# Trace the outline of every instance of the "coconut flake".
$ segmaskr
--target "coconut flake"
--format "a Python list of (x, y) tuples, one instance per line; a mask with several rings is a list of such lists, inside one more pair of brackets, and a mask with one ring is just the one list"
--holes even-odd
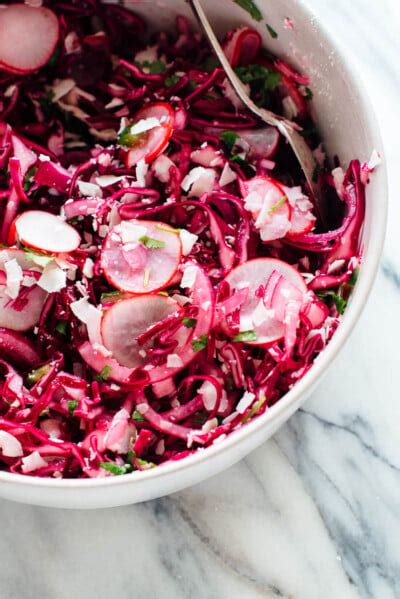
[(0, 432), (0, 448), (2, 452), (3, 456), (12, 458), (19, 457), (23, 455), (23, 449), (21, 444), (19, 440), (14, 436), (6, 431), (2, 430)]
[(375, 149), (374, 149), (368, 162), (367, 165), (370, 171), (373, 171), (376, 167), (380, 165), (382, 161), (381, 154)]
[(198, 237), (197, 235), (191, 233), (185, 229), (180, 229), (179, 231), (179, 235), (181, 240), (182, 246), (182, 252), (184, 256), (186, 256), (190, 254), (196, 241), (197, 241)]
[(184, 271), (180, 284), (181, 288), (187, 288), (192, 289), (195, 283), (198, 272), (198, 270), (197, 266), (187, 266)]
[(221, 174), (220, 180), (219, 181), (219, 185), (222, 187), (228, 185), (233, 182), (237, 179), (237, 175), (235, 171), (231, 168), (228, 162), (226, 162)]
[(128, 221), (122, 221), (118, 228), (118, 230), (121, 236), (123, 244), (130, 243), (137, 243), (139, 239), (147, 234), (147, 228), (144, 226), (135, 224)]
[(240, 414), (243, 414), (247, 409), (253, 402), (256, 396), (252, 393), (246, 391), (243, 396), (240, 400), (236, 407), (236, 411)]
[(137, 164), (136, 169), (136, 173), (137, 185), (140, 187), (146, 187), (146, 176), (148, 172), (149, 166), (150, 165), (146, 164), (144, 160), (140, 160)]
[(160, 181), (164, 183), (168, 182), (170, 178), (169, 172), (171, 167), (175, 165), (173, 161), (165, 155), (161, 154), (152, 164), (152, 169), (156, 178)]
[(332, 170), (332, 175), (335, 187), (336, 190), (339, 196), (341, 197), (343, 193), (343, 186), (345, 175), (344, 171), (343, 171), (342, 167), (338, 167)]
[(12, 259), (5, 262), (4, 267), (6, 274), (6, 283), (5, 292), (11, 299), (15, 299), (18, 296), (23, 278), (23, 272), (21, 268), (16, 259)]
[(78, 180), (77, 183), (78, 188), (81, 194), (82, 195), (88, 197), (101, 198), (102, 196), (102, 191), (99, 185), (92, 183)]
[(37, 283), (39, 287), (40, 287), (49, 293), (53, 293), (58, 292), (66, 286), (66, 272), (59, 267), (55, 261), (52, 261), (45, 267)]
[(56, 102), (66, 95), (74, 88), (76, 84), (74, 80), (70, 78), (66, 78), (68, 79), (56, 80), (52, 90), (53, 94), (52, 99), (53, 102)]
[(47, 462), (43, 459), (38, 451), (34, 451), (34, 452), (27, 456), (22, 459), (22, 464), (21, 469), (24, 474), (28, 473), (39, 469), (47, 466)]
[(89, 340), (92, 344), (96, 344), (102, 345), (100, 326), (102, 315), (102, 311), (97, 308), (88, 301), (87, 297), (84, 297), (70, 304), (71, 310), (76, 317), (87, 326)]
[(88, 278), (93, 278), (94, 270), (94, 262), (90, 258), (86, 258), (82, 271), (84, 275)]
[(150, 63), (154, 62), (158, 60), (158, 49), (157, 45), (153, 45), (155, 46), (149, 46), (135, 54), (135, 62), (140, 63), (148, 62)]
[(287, 119), (291, 120), (297, 117), (299, 113), (296, 105), (294, 101), (291, 96), (287, 96), (282, 99), (282, 104), (284, 115)]
[(183, 364), (182, 360), (178, 354), (171, 354), (167, 356), (167, 368), (179, 368), (183, 366)]
[(96, 178), (96, 183), (102, 188), (111, 186), (121, 181), (125, 178), (124, 176), (104, 175)]
[(161, 125), (160, 120), (155, 117), (150, 117), (146, 119), (142, 119), (130, 127), (130, 135), (138, 135), (153, 129)]
[(195, 167), (185, 176), (181, 184), (182, 188), (186, 193), (190, 191), (190, 195), (199, 197), (205, 193), (212, 191), (215, 183), (216, 174), (214, 170), (212, 169), (201, 167)]
[(208, 432), (218, 427), (218, 422), (217, 418), (213, 418), (207, 421), (206, 421), (202, 427), (201, 431), (204, 433)]
[(198, 392), (202, 397), (203, 402), (204, 406), (207, 411), (211, 411), (215, 409), (218, 395), (217, 396), (217, 391), (215, 386), (210, 381), (206, 380), (201, 386), (198, 390)]

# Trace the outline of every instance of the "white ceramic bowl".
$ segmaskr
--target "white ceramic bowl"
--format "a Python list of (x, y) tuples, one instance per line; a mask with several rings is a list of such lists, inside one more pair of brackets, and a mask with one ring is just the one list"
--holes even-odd
[[(201, 481), (234, 464), (272, 435), (303, 403), (325, 373), (348, 338), (364, 307), (376, 274), (385, 234), (387, 199), (386, 173), (384, 167), (380, 166), (367, 190), (366, 220), (363, 234), (364, 260), (358, 282), (342, 322), (326, 350), (317, 358), (313, 367), (297, 385), (266, 413), (215, 445), (183, 460), (152, 470), (116, 477), (82, 480), (65, 480), (43, 479), (0, 472), (0, 496), (12, 500), (45, 506), (71, 508), (88, 508), (109, 507), (144, 501), (174, 492)], [(294, 0), (257, 0), (258, 5), (280, 34), (277, 40), (272, 40), (265, 28), (265, 23), (256, 24), (247, 13), (228, 0), (204, 0), (204, 6), (220, 34), (245, 23), (257, 28), (263, 37), (266, 46), (311, 76), (315, 114), (329, 154), (338, 155), (345, 166), (352, 158), (367, 160), (374, 148), (383, 150), (375, 116), (355, 71), (348, 67), (348, 59), (340, 56), (333, 40), (324, 30), (302, 3)], [(136, 11), (148, 17), (158, 28), (173, 27), (176, 14), (191, 15), (184, 0), (148, 0), (144, 2), (132, 0), (131, 4)], [(288, 15), (295, 21), (296, 33), (283, 28), (283, 19)]]

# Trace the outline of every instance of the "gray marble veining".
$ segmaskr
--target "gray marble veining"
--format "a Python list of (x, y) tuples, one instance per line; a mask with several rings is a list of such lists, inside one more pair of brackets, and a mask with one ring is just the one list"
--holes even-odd
[(52, 510), (0, 502), (0, 598), (11, 599), (129, 598), (142, 597), (185, 599), (280, 599), (400, 599), (400, 403), (398, 399), (400, 314), (398, 309), (400, 285), (398, 174), (400, 170), (400, 128), (399, 9), (397, 0), (307, 0), (310, 6), (332, 32), (358, 69), (375, 106), (384, 136), (392, 200), (385, 256), (374, 292), (356, 331), (331, 372), (308, 402), (273, 439), (242, 462), (223, 474), (187, 491), (146, 504), (94, 512), (72, 512)]

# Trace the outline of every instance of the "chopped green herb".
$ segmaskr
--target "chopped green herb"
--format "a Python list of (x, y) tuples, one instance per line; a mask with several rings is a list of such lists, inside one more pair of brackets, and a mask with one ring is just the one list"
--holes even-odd
[(234, 340), (236, 342), (249, 342), (256, 341), (257, 339), (257, 335), (255, 331), (253, 330), (248, 330), (250, 331), (245, 331), (238, 333), (240, 334), (235, 335)]
[(359, 267), (355, 268), (347, 285), (350, 287), (354, 287), (357, 281), (359, 274)]
[(63, 335), (66, 335), (67, 325), (67, 321), (65, 320), (59, 320), (57, 323), (55, 330), (59, 333)]
[(166, 78), (164, 84), (165, 82), (166, 87), (171, 87), (175, 85), (180, 81), (180, 77), (175, 74), (172, 74)]
[(138, 62), (137, 65), (143, 70), (151, 74), (161, 74), (165, 72), (166, 70), (166, 65), (163, 61), (158, 59), (159, 60), (152, 61), (148, 61)]
[(140, 421), (141, 422), (145, 421), (145, 419), (141, 413), (137, 410), (133, 411), (132, 420), (136, 421)]
[(336, 307), (337, 311), (340, 315), (344, 314), (345, 309), (347, 305), (346, 299), (340, 295), (342, 287), (338, 295), (332, 291), (321, 291), (317, 292), (318, 298), (324, 301), (328, 299), (332, 300)]
[(215, 68), (219, 68), (220, 64), (217, 58), (214, 54), (211, 54), (204, 62), (202, 66), (203, 69), (208, 72), (212, 72)]
[(32, 372), (28, 373), (26, 378), (29, 385), (33, 385), (35, 384), (49, 372), (51, 368), (51, 364), (45, 364), (39, 368), (31, 371)]
[(245, 175), (251, 177), (254, 175), (254, 171), (251, 165), (239, 155), (236, 154), (231, 156), (230, 160), (241, 168)]
[(273, 29), (271, 25), (267, 24), (266, 23), (266, 27), (269, 33), (273, 39), (279, 38), (278, 37), (278, 33)]
[(24, 177), (23, 186), (24, 191), (27, 192), (29, 191), (33, 184), (33, 180), (32, 179), (37, 170), (38, 167), (34, 165), (29, 169)]
[(54, 255), (48, 255), (37, 252), (35, 252), (29, 248), (24, 248), (26, 261), (27, 260), (33, 262), (38, 265), (44, 267), (45, 267), (54, 259)]
[(75, 415), (74, 414), (75, 409), (78, 407), (78, 400), (69, 400), (68, 403), (68, 410), (71, 416)]
[(305, 90), (305, 94), (304, 96), (307, 101), (309, 101), (313, 99), (313, 94), (312, 90), (308, 87), (306, 87)]
[(196, 326), (197, 322), (197, 320), (193, 318), (185, 317), (182, 320), (182, 324), (187, 328), (193, 328)]
[(269, 209), (269, 213), (272, 214), (276, 212), (285, 202), (288, 199), (286, 195), (284, 195)]
[(235, 71), (243, 83), (249, 84), (251, 89), (251, 95), (255, 102), (260, 106), (269, 106), (271, 94), (277, 87), (280, 83), (282, 78), (281, 74), (272, 69), (256, 64), (251, 64), (246, 66), (237, 67)]
[(219, 137), (225, 148), (229, 153), (231, 153), (236, 142), (238, 137), (238, 134), (234, 131), (225, 131), (221, 133)]
[(257, 21), (261, 21), (263, 17), (261, 12), (253, 0), (234, 0), (235, 3), (249, 13), (251, 17)]
[(207, 334), (205, 334), (196, 339), (193, 340), (192, 343), (193, 350), (196, 352), (202, 351), (204, 349), (208, 346), (208, 338)]
[(163, 291), (159, 291), (161, 292), (157, 292), (159, 293), (157, 294), (165, 297), (169, 297), (168, 293)]
[(119, 133), (117, 141), (118, 145), (128, 148), (132, 147), (139, 143), (143, 139), (146, 134), (146, 132), (138, 134), (132, 134), (131, 132), (132, 124), (127, 126)]
[(140, 458), (136, 458), (136, 463), (140, 466), (146, 469), (148, 469), (156, 467), (155, 463), (149, 462)]
[(144, 235), (137, 240), (142, 243), (146, 248), (151, 249), (161, 249), (165, 247), (165, 242), (163, 241), (148, 237), (149, 236)]
[(58, 44), (57, 45), (51, 56), (46, 65), (46, 66), (51, 67), (55, 67), (57, 64), (61, 51), (61, 46), (62, 45)]
[(132, 469), (133, 469), (131, 464), (127, 464), (119, 465), (115, 463), (111, 462), (101, 462), (100, 461), (99, 466), (108, 472), (114, 475), (123, 475), (128, 473), (132, 471)]
[(113, 299), (117, 299), (123, 294), (119, 291), (113, 291), (111, 292), (105, 292), (101, 294), (101, 301), (104, 301)]
[(94, 377), (97, 382), (102, 382), (107, 381), (112, 371), (112, 367), (109, 365), (105, 365), (101, 371)]
[(249, 411), (245, 416), (242, 421), (242, 425), (248, 421), (260, 412), (261, 409), (266, 402), (267, 401), (267, 397), (263, 394), (262, 394), (259, 399), (255, 402)]

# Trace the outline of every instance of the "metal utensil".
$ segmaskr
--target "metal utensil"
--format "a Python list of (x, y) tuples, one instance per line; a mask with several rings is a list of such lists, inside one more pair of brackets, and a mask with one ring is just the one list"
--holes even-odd
[(241, 81), (231, 66), (216, 36), (199, 0), (188, 0), (190, 5), (221, 65), (224, 70), (227, 77), (235, 92), (246, 107), (257, 117), (269, 125), (276, 127), (289, 143), (293, 150), (304, 174), (317, 207), (321, 208), (322, 204), (320, 196), (320, 190), (315, 178), (315, 169), (317, 164), (312, 151), (304, 139), (296, 129), (294, 123), (279, 115), (258, 106), (253, 102), (247, 93)]

